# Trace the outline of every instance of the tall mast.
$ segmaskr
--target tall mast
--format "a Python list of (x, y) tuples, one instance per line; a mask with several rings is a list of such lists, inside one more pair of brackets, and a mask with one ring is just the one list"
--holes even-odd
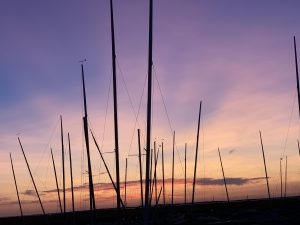
[(115, 144), (115, 150), (116, 170), (116, 177), (117, 195), (117, 207), (119, 211), (120, 209), (120, 198), (121, 200), (120, 193), (120, 184), (119, 165), (119, 153), (118, 134), (118, 120), (117, 101), (117, 93), (116, 74), (116, 60), (115, 45), (114, 26), (113, 6), (112, 0), (110, 0), (110, 4), (111, 24), (111, 30), (112, 50), (112, 56), (113, 76), (113, 93), (114, 113), (114, 124)]
[(60, 116), (61, 133), (61, 137), (62, 153), (62, 164), (63, 180), (63, 211), (65, 215), (66, 212), (66, 201), (65, 184), (65, 168), (64, 151), (64, 146), (63, 135), (63, 131), (62, 116)]
[(285, 170), (285, 198), (287, 194), (287, 155), (286, 157), (286, 162), (285, 167), (286, 165)]
[(186, 171), (187, 173), (186, 168), (186, 162), (187, 148), (187, 143), (185, 143), (185, 173), (184, 171), (185, 175), (184, 174), (185, 178), (184, 177), (185, 180), (185, 182), (184, 187), (185, 185), (184, 191), (184, 195), (185, 203), (186, 205), (186, 173), (187, 175)]
[(68, 132), (68, 137), (69, 153), (70, 166), (70, 170), (71, 186), (72, 200), (72, 204), (73, 220), (74, 218), (75, 209), (74, 200), (74, 190), (73, 181), (72, 162), (71, 147), (70, 140), (70, 136)]
[(172, 159), (172, 192), (171, 197), (172, 195), (171, 199), (171, 203), (173, 207), (174, 199), (174, 157), (175, 141), (175, 131), (173, 131), (173, 144)]
[(280, 158), (280, 191), (281, 195), (280, 195), (282, 199), (283, 195), (283, 190), (282, 175), (282, 158)]
[(267, 184), (268, 194), (269, 199), (271, 198), (270, 196), (270, 192), (268, 179), (267, 170), (265, 158), (263, 143), (261, 133), (261, 131), (259, 131), (261, 144), (263, 157), (265, 172), (266, 180)]
[(164, 158), (163, 145), (163, 141), (162, 144), (162, 177), (163, 187), (162, 185), (163, 191), (163, 200), (165, 206), (165, 186), (164, 171)]
[(297, 139), (298, 148), (299, 154), (300, 156), (300, 149), (299, 140)]
[(141, 150), (140, 135), (140, 129), (138, 129), (138, 141), (139, 157), (139, 161), (140, 177), (140, 181), (141, 197), (141, 204), (142, 208), (144, 204), (143, 201), (143, 185), (142, 170), (142, 165), (141, 154)]
[(16, 180), (15, 174), (14, 170), (13, 163), (11, 155), (11, 152), (10, 154), (10, 158), (11, 164), (13, 175), (15, 186), (17, 195), (18, 201), (19, 206), (22, 219), (23, 221), (23, 213), (21, 205), (20, 196), (19, 198), (19, 193)]
[(89, 141), (88, 128), (88, 119), (87, 110), (86, 95), (85, 86), (84, 71), (83, 64), (81, 64), (82, 79), (83, 89), (84, 107), (84, 115), (83, 119), (84, 127), (84, 131), (86, 147), (88, 164), (88, 169), (89, 183), (89, 187), (90, 205), (90, 211), (94, 213), (93, 214), (92, 221), (95, 214), (96, 207), (95, 205), (94, 190), (92, 173), (92, 169), (90, 155)]
[(148, 59), (148, 84), (147, 105), (147, 125), (146, 152), (146, 169), (145, 196), (145, 209), (144, 220), (144, 224), (147, 225), (149, 221), (149, 168), (150, 160), (151, 138), (151, 115), (152, 109), (151, 105), (152, 101), (152, 31), (153, 9), (153, 0), (149, 0), (149, 28)]
[(196, 179), (197, 163), (198, 151), (199, 137), (200, 125), (201, 111), (202, 101), (200, 101), (199, 113), (198, 122), (197, 134), (196, 147), (196, 153), (195, 157), (194, 172), (193, 183), (192, 200), (192, 204), (194, 204), (194, 200), (195, 188)]
[(297, 54), (296, 39), (294, 35), (294, 47), (295, 61), (296, 73), (297, 87), (298, 101), (299, 115), (300, 117), (300, 97), (299, 82), (299, 78), (298, 67)]
[(56, 170), (55, 163), (53, 155), (52, 148), (50, 149), (51, 153), (53, 166), (55, 178), (57, 191), (59, 204), (61, 213), (63, 213), (62, 209), (62, 205), (61, 202), (59, 189), (57, 175)]
[(220, 152), (219, 147), (218, 150), (219, 156), (222, 172), (223, 178), (226, 192), (227, 200), (229, 204), (229, 197), (228, 192), (227, 185), (225, 177), (224, 170), (223, 166)]
[(126, 187), (127, 189), (127, 171), (128, 161), (126, 157), (125, 173), (125, 195), (124, 202), (125, 200), (125, 205), (127, 205), (127, 198), (126, 197), (127, 191)]
[(23, 147), (21, 143), (20, 139), (18, 136), (18, 140), (23, 154), (27, 167), (31, 177), (31, 179), (33, 183), (35, 190), (37, 196), (42, 210), (43, 214), (46, 215), (44, 208), (42, 204), (42, 202), (40, 198), (40, 196), (37, 189), (34, 179), (29, 166), (25, 153), (23, 149)]

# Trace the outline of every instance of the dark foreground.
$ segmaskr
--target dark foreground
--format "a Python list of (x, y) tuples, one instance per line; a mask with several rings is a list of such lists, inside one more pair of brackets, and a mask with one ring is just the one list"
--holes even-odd
[[(254, 225), (264, 224), (265, 225), (281, 225), (300, 224), (300, 197), (291, 197), (289, 198), (266, 200), (268, 199), (235, 201), (230, 203), (224, 202), (211, 202), (194, 204), (195, 206), (180, 204), (172, 206), (160, 206), (151, 208), (150, 224), (160, 224), (164, 225), (179, 224), (199, 224), (203, 225), (214, 224), (231, 224)], [(0, 218), (0, 225), (19, 225), (23, 224), (28, 225), (74, 225), (84, 225), (91, 224), (90, 213), (86, 211), (76, 212), (74, 218), (72, 213), (67, 213), (65, 218), (66, 222), (64, 224), (64, 216), (57, 214), (50, 214), (46, 216), (37, 215), (35, 216), (25, 216), (22, 221), (21, 217)], [(143, 212), (141, 208), (128, 208), (122, 212), (122, 218), (119, 224), (143, 224)], [(117, 210), (113, 209), (97, 210), (94, 225), (100, 224), (105, 225), (118, 224)]]

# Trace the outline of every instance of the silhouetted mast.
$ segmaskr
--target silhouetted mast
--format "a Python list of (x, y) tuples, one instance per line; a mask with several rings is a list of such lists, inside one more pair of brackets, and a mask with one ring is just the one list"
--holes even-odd
[(218, 147), (218, 149), (219, 156), (222, 172), (223, 178), (226, 192), (227, 200), (229, 204), (229, 198), (227, 186), (224, 172), (222, 161), (220, 151)]
[[(151, 203), (153, 195), (153, 190), (155, 187), (155, 197), (157, 202), (157, 187), (156, 182), (157, 166), (159, 151), (156, 153), (156, 147), (154, 147), (154, 163), (155, 161), (154, 167), (154, 171), (152, 183), (151, 188), (151, 192), (149, 204), (151, 207)], [(154, 141), (154, 146), (156, 145)]]
[(86, 147), (87, 155), (88, 167), (89, 185), (90, 206), (90, 211), (93, 211), (94, 217), (96, 208), (95, 204), (94, 191), (93, 183), (92, 170), (90, 155), (89, 141), (88, 128), (88, 121), (87, 108), (86, 97), (85, 84), (84, 73), (83, 64), (81, 64), (82, 77), (83, 89), (84, 107), (84, 115), (83, 119), (84, 127), (84, 131)]
[(151, 138), (151, 115), (152, 109), (151, 111), (152, 95), (152, 31), (153, 9), (153, 0), (149, 0), (149, 31), (148, 62), (148, 85), (147, 106), (147, 125), (146, 152), (146, 175), (145, 180), (146, 178), (145, 187), (145, 209), (144, 220), (144, 224), (147, 225), (149, 221), (149, 166), (150, 160)]
[(32, 180), (35, 190), (36, 193), (40, 204), (42, 210), (44, 215), (46, 215), (45, 212), (44, 208), (41, 201), (40, 196), (37, 189), (36, 185), (34, 181), (34, 179), (29, 166), (26, 156), (24, 151), (19, 137), (18, 136), (18, 140), (23, 154), (26, 164)]
[[(117, 194), (117, 190), (118, 191), (116, 186), (114, 182), (110, 172), (107, 165), (101, 152), (97, 142), (92, 131), (90, 130), (91, 133), (95, 144), (98, 151), (100, 155), (105, 167), (110, 179), (113, 186)], [(125, 208), (125, 204), (124, 206), (122, 199), (120, 199), (120, 202), (123, 208)]]
[[(152, 196), (152, 185), (151, 187), (152, 183), (152, 175), (153, 161), (153, 149), (151, 149), (150, 152), (150, 172), (149, 181), (150, 191), (149, 195)], [(151, 205), (150, 203), (149, 205)]]
[(140, 181), (141, 197), (141, 204), (142, 208), (144, 206), (143, 201), (143, 184), (142, 171), (142, 167), (141, 152), (140, 134), (140, 129), (138, 129), (138, 141), (139, 157), (139, 163), (140, 177)]
[(282, 158), (280, 158), (280, 185), (281, 189), (280, 187), (281, 193), (281, 199), (283, 196), (283, 189), (282, 174)]
[(266, 180), (267, 184), (268, 194), (269, 199), (271, 198), (270, 196), (270, 192), (268, 179), (267, 170), (266, 164), (264, 151), (262, 138), (261, 133), (261, 131), (259, 131), (261, 143), (263, 157), (265, 172)]
[(127, 189), (126, 190), (127, 187), (127, 167), (128, 163), (127, 165), (128, 162), (126, 157), (125, 173), (125, 205), (127, 205), (127, 197), (126, 199)]
[(23, 221), (23, 213), (21, 205), (20, 196), (19, 198), (19, 193), (16, 180), (15, 174), (14, 170), (13, 163), (11, 155), (11, 152), (10, 154), (10, 158), (11, 164), (13, 175), (15, 186), (17, 195), (18, 201), (19, 206), (22, 219)]
[(195, 188), (196, 179), (197, 163), (198, 151), (199, 137), (200, 125), (201, 111), (202, 101), (200, 101), (199, 113), (198, 122), (197, 134), (196, 147), (195, 161), (194, 170), (193, 184), (192, 199), (192, 204), (194, 204), (194, 200)]
[(158, 153), (160, 151), (158, 151), (156, 156), (156, 153), (156, 140), (154, 143), (154, 150), (155, 162), (154, 177), (155, 193), (155, 199), (157, 203), (157, 193), (158, 195), (157, 190), (157, 172), (156, 174), (157, 169)]
[(184, 190), (185, 195), (184, 193), (185, 205), (186, 203), (186, 173), (187, 175), (186, 166), (186, 162), (187, 148), (187, 143), (185, 143), (185, 185), (184, 183), (185, 187)]
[(300, 156), (300, 149), (299, 140), (297, 139), (298, 148), (299, 154)]
[(286, 162), (285, 167), (286, 165), (285, 170), (285, 198), (287, 194), (287, 155), (286, 157)]
[(113, 77), (113, 93), (114, 113), (114, 124), (115, 144), (115, 150), (116, 170), (116, 177), (117, 197), (117, 207), (119, 211), (120, 209), (120, 198), (121, 200), (120, 193), (120, 184), (119, 165), (119, 153), (118, 134), (118, 120), (117, 101), (117, 93), (116, 74), (116, 60), (115, 45), (114, 26), (113, 6), (112, 0), (110, 0), (110, 4), (111, 24), (111, 30), (112, 50), (112, 57)]
[(165, 178), (164, 173), (164, 158), (163, 145), (163, 141), (162, 143), (162, 147), (161, 145), (162, 151), (162, 177), (163, 187), (162, 185), (163, 191), (163, 200), (165, 206), (165, 181), (164, 176)]
[(65, 186), (65, 167), (64, 152), (64, 148), (63, 135), (63, 131), (62, 116), (60, 116), (61, 132), (61, 137), (62, 153), (62, 164), (63, 180), (63, 211), (65, 215), (66, 212), (66, 203)]
[(69, 153), (70, 166), (70, 170), (71, 186), (72, 201), (72, 205), (73, 219), (74, 219), (75, 208), (74, 201), (74, 192), (73, 181), (72, 162), (71, 147), (70, 140), (70, 136), (68, 132), (68, 137)]
[(299, 85), (299, 81), (298, 66), (297, 55), (296, 40), (294, 35), (294, 46), (295, 62), (296, 71), (297, 87), (298, 101), (299, 115), (300, 117), (300, 94)]
[(173, 131), (173, 144), (172, 159), (172, 192), (171, 203), (173, 207), (174, 199), (174, 159), (175, 143), (175, 131)]
[(50, 149), (51, 153), (53, 166), (55, 178), (56, 183), (56, 187), (58, 196), (59, 204), (61, 213), (63, 213), (62, 206), (61, 202), (59, 189), (57, 175), (56, 170), (55, 163), (53, 155), (52, 148)]

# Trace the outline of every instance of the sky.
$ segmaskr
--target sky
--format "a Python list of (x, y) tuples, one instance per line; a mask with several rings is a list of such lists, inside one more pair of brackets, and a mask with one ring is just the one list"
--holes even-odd
[[(155, 140), (161, 152), (161, 142), (164, 142), (165, 166), (165, 178), (171, 178), (172, 146), (172, 131), (176, 131), (175, 156), (175, 174), (176, 178), (175, 201), (182, 202), (184, 197), (182, 180), (184, 176), (184, 146), (187, 142), (187, 175), (190, 180), (193, 174), (199, 103), (202, 99), (202, 109), (196, 193), (196, 201), (226, 200), (217, 149), (220, 148), (231, 199), (260, 198), (267, 197), (264, 169), (259, 136), (259, 129), (262, 133), (272, 197), (280, 196), (280, 157), (284, 171), (287, 155), (287, 196), (298, 195), (300, 187), (299, 155), (297, 145), (300, 132), (297, 100), (293, 37), (300, 43), (299, 12), (300, 2), (295, 0), (282, 1), (268, 0), (224, 1), (172, 0), (154, 1), (153, 42), (153, 114), (152, 144)], [(89, 122), (110, 169), (114, 175), (114, 155), (110, 153), (114, 148), (113, 111), (111, 78), (112, 74), (109, 0), (22, 1), (18, 0), (1, 0), (0, 5), (0, 91), (0, 216), (19, 215), (16, 195), (9, 157), (11, 151), (21, 199), (25, 214), (41, 213), (17, 138), (20, 137), (36, 182), (47, 212), (58, 212), (58, 206), (50, 151), (52, 147), (58, 174), (60, 188), (62, 184), (60, 129), (59, 116), (63, 116), (64, 136), (64, 147), (68, 150), (66, 133), (70, 131), (75, 187), (76, 210), (88, 209), (86, 165), (82, 119), (83, 113), (80, 60), (87, 59), (84, 64)], [(141, 130), (142, 144), (145, 148), (146, 104), (146, 88), (148, 41), (148, 1), (126, 0), (114, 0), (117, 71), (118, 105), (121, 180), (123, 183), (125, 172), (125, 158), (128, 157), (128, 188), (127, 205), (139, 205), (138, 161), (137, 156), (137, 128)], [(91, 138), (91, 154), (97, 208), (115, 207), (115, 197), (97, 150)], [(69, 161), (66, 161), (67, 187), (69, 187)], [(170, 182), (166, 189), (166, 201), (170, 202)], [(67, 209), (71, 209), (69, 189), (67, 195)], [(159, 157), (158, 176), (161, 180), (161, 162)], [(191, 194), (191, 181), (188, 185), (188, 200)]]

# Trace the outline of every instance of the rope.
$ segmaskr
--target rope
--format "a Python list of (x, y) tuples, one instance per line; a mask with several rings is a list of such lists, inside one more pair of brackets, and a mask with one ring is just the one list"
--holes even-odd
[[(166, 105), (162, 92), (157, 76), (156, 70), (154, 64), (153, 66), (154, 76), (157, 82), (161, 98), (162, 98), (163, 104), (165, 111), (167, 117), (170, 130), (171, 135), (173, 133), (173, 129), (171, 123), (171, 122), (167, 109)], [(179, 158), (180, 163), (182, 172), (183, 175), (184, 173), (184, 168), (182, 162), (182, 160), (177, 147), (176, 140), (174, 144), (175, 146), (176, 152)]]
[(287, 142), (290, 129), (292, 117), (294, 109), (296, 97), (296, 92), (294, 95), (293, 105), (292, 103), (292, 109), (290, 115), (288, 126), (286, 137), (284, 143), (283, 151), (282, 153), (282, 157), (283, 159), (286, 149)]
[(135, 111), (130, 95), (127, 87), (126, 82), (124, 78), (123, 73), (120, 66), (118, 61), (116, 57), (116, 59), (117, 65), (121, 75), (123, 84), (126, 92), (128, 96), (130, 102), (131, 108), (135, 117), (135, 121), (133, 130), (129, 147), (127, 156), (127, 158), (130, 153), (133, 141), (134, 135), (136, 131), (136, 126), (140, 127), (140, 125), (138, 119), (141, 107), (141, 105), (145, 89), (147, 78), (147, 74), (145, 77), (144, 83), (142, 91), (142, 94), (140, 98), (137, 114)]
[[(37, 177), (36, 171), (39, 171), (39, 168), (42, 160), (43, 160), (46, 150), (47, 149), (49, 149), (49, 146), (52, 139), (54, 135), (54, 133), (57, 127), (59, 120), (60, 119), (58, 119), (53, 129), (52, 130), (52, 131), (48, 140), (44, 149), (43, 150), (42, 155), (39, 159), (38, 165), (34, 168), (31, 168), (33, 174), (39, 181), (43, 186), (44, 188), (46, 187), (45, 183), (40, 180), (39, 177), (38, 175)], [(30, 185), (31, 181), (28, 181), (26, 190), (28, 190)], [(49, 157), (48, 159), (48, 166), (49, 164)]]

